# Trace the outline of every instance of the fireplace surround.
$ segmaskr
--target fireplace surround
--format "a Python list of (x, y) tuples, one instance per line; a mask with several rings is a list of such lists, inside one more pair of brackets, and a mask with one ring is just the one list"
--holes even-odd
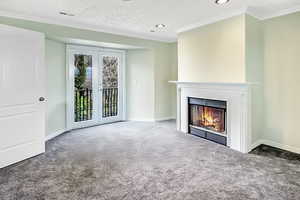
[[(177, 130), (190, 135), (189, 112), (189, 102), (191, 98), (211, 100), (221, 101), (226, 102), (225, 120), (226, 124), (225, 126), (226, 142), (224, 137), (222, 142), (217, 142), (227, 146), (235, 150), (245, 153), (249, 152), (251, 149), (251, 83), (214, 83), (192, 82), (169, 81), (172, 83), (176, 83), (177, 87)], [(203, 136), (206, 138), (212, 136), (211, 134), (207, 134), (208, 131), (210, 133), (215, 130), (208, 130), (206, 126), (206, 135)], [(216, 131), (218, 133), (213, 135), (224, 136), (221, 134)]]

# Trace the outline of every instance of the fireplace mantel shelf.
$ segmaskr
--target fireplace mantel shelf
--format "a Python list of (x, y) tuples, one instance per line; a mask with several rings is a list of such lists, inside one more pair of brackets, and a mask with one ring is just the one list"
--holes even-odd
[(255, 82), (231, 82), (233, 83), (229, 82), (196, 82), (180, 81), (169, 81), (167, 82), (179, 85), (213, 85), (217, 86), (220, 85), (227, 86), (225, 85), (230, 86), (243, 86), (256, 85), (260, 83)]

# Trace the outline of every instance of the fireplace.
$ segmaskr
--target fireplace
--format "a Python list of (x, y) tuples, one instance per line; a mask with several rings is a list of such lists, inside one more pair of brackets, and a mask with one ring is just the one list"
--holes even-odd
[[(259, 88), (259, 85), (247, 83), (215, 83), (170, 81), (177, 84), (177, 130), (186, 134), (193, 134), (216, 142), (225, 145), (230, 148), (247, 154), (251, 149), (252, 124), (251, 126), (252, 113), (251, 92)], [(205, 109), (197, 106), (204, 106), (214, 108), (219, 111), (219, 114), (215, 114), (213, 118), (218, 118), (218, 121), (224, 122), (224, 125), (211, 125), (211, 117), (204, 121), (191, 116), (191, 107), (198, 108), (198, 113)], [(211, 115), (209, 108), (206, 112)], [(224, 117), (219, 117), (220, 115)]]
[(215, 142), (227, 146), (226, 119), (226, 102), (224, 101), (205, 99), (188, 97), (188, 112), (189, 117), (188, 121), (189, 125), (189, 133), (198, 136)]

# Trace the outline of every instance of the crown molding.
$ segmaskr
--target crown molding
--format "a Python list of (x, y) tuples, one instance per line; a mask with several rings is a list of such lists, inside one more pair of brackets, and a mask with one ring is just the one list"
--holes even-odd
[(259, 20), (265, 20), (270, 19), (276, 17), (282, 16), (294, 13), (300, 11), (300, 5), (298, 6), (286, 9), (281, 10), (270, 14), (264, 14), (266, 15), (260, 14), (253, 9), (248, 7), (246, 8), (241, 9), (234, 12), (228, 13), (225, 15), (220, 15), (216, 17), (206, 18), (207, 19), (201, 21), (181, 28), (177, 30), (177, 34), (178, 34), (192, 30), (200, 27), (218, 22), (232, 17), (244, 14), (252, 15), (251, 16), (256, 18)]
[(222, 15), (212, 17), (204, 19), (199, 22), (192, 24), (189, 25), (181, 28), (177, 30), (177, 34), (191, 30), (196, 28), (210, 24), (212, 24), (216, 22), (224, 20), (229, 18), (243, 14), (245, 14), (247, 10), (247, 8), (242, 8), (244, 9), (237, 10), (233, 12)]
[(291, 14), (297, 12), (299, 12), (300, 10), (300, 5), (297, 5), (299, 6), (295, 6), (287, 9), (280, 10), (276, 12), (270, 13), (272, 14), (269, 14), (258, 16), (259, 19), (264, 20), (265, 20), (277, 17), (286, 15)]
[(251, 16), (259, 20), (263, 20), (261, 16), (254, 12), (253, 11), (252, 9), (247, 8), (246, 12), (244, 13)]
[(2, 11), (0, 11), (0, 16), (31, 21), (36, 22), (50, 24), (64, 26), (72, 28), (76, 28), (81, 29), (93, 31), (106, 33), (123, 36), (135, 38), (139, 39), (150, 40), (154, 41), (171, 43), (172, 42), (176, 42), (177, 40), (176, 36), (172, 37), (169, 37), (159, 36), (149, 33), (150, 34), (145, 33), (141, 33), (130, 31), (108, 27), (102, 26), (97, 26), (80, 23), (66, 21), (60, 20), (60, 21), (48, 18), (40, 17), (29, 15), (18, 14), (10, 12)]

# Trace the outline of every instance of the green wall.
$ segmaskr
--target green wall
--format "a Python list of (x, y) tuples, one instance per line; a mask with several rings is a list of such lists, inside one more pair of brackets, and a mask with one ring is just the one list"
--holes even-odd
[[(168, 81), (172, 80), (172, 60), (173, 58), (172, 53), (174, 53), (173, 49), (174, 47), (173, 45), (169, 45), (167, 46), (163, 46), (159, 48), (156, 49), (155, 54), (156, 59), (155, 60), (154, 70), (155, 90), (155, 119), (158, 120), (163, 120), (172, 118), (172, 103), (173, 101), (171, 100), (172, 96), (172, 84), (168, 83)], [(167, 66), (169, 67), (164, 67)]]
[(66, 56), (66, 48), (65, 44), (47, 39), (45, 47), (46, 48), (45, 53), (46, 64), (47, 72), (47, 121), (46, 125), (47, 129), (47, 134), (52, 133), (59, 132), (57, 131), (63, 132), (66, 128), (66, 112), (65, 114), (66, 106), (66, 72), (65, 68), (66, 64), (65, 62)]
[(263, 28), (261, 21), (251, 16), (247, 15), (245, 17), (245, 63), (246, 81), (252, 83), (256, 83), (251, 86), (252, 97), (251, 101), (252, 107), (252, 111), (251, 115), (252, 117), (251, 121), (252, 125), (252, 136), (251, 138), (253, 143), (262, 139), (264, 130), (264, 110), (263, 112), (264, 106), (263, 107), (264, 99), (264, 85), (263, 87), (264, 79), (263, 81), (264, 73), (264, 69), (263, 60), (264, 62)]
[(300, 61), (300, 12), (263, 21), (264, 29), (264, 65), (265, 71), (264, 75), (265, 97), (265, 107), (264, 111), (265, 121), (264, 139), (272, 141), (274, 146), (283, 147), (286, 149), (300, 153), (300, 134), (299, 130), (300, 114)]
[(141, 50), (127, 50), (126, 81), (127, 87), (126, 91), (127, 97), (127, 120), (144, 121), (153, 121), (155, 114), (155, 91), (154, 84), (155, 86), (154, 73), (154, 54), (152, 50), (145, 49)]
[[(177, 81), (178, 79), (178, 50), (177, 43), (173, 43), (172, 45), (171, 43), (171, 52), (172, 50), (171, 57), (171, 62), (172, 60), (171, 66), (172, 70), (171, 71), (171, 80), (173, 81)], [(171, 111), (172, 109), (172, 116), (175, 120), (177, 117), (177, 87), (175, 84), (171, 84), (171, 98), (173, 101), (171, 102), (172, 106)]]

